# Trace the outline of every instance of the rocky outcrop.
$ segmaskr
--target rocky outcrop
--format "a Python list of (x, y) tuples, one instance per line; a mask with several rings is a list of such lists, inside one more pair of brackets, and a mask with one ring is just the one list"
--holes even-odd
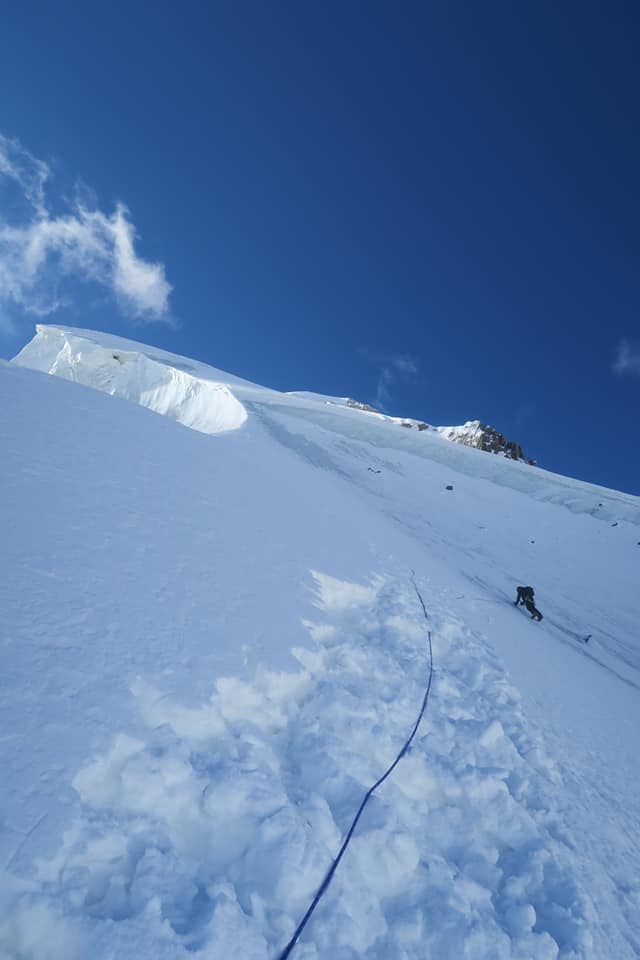
[(516, 460), (525, 461), (533, 465), (535, 461), (526, 459), (521, 445), (514, 441), (507, 440), (503, 434), (478, 420), (467, 422), (461, 426), (435, 428), (442, 435), (453, 442), (459, 443)]
[(371, 405), (360, 401), (355, 400), (351, 398), (347, 398), (346, 402), (346, 406), (357, 409), (367, 412), (376, 413), (380, 414), (382, 412), (377, 409)]
[(535, 460), (527, 459), (520, 444), (514, 441), (507, 440), (504, 435), (489, 425), (485, 424), (478, 420), (469, 421), (460, 426), (431, 427), (426, 422), (388, 416), (369, 404), (349, 398), (345, 401), (347, 406), (369, 413), (376, 414), (392, 423), (408, 428), (416, 427), (418, 431), (422, 431), (432, 429), (448, 440), (502, 456), (506, 458), (524, 462), (535, 466)]

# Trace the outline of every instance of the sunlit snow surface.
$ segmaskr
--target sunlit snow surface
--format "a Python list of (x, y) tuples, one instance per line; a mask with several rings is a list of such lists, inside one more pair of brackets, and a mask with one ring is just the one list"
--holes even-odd
[[(431, 616), (436, 672), (428, 712), (413, 748), (371, 802), (329, 890), (292, 955), (304, 960), (621, 958), (640, 956), (640, 658), (638, 582), (640, 505), (637, 499), (450, 443), (436, 434), (314, 394), (273, 392), (192, 361), (101, 334), (43, 327), (19, 362), (59, 376), (0, 364), (2, 612), (0, 956), (23, 960), (276, 958), (304, 912), (366, 791), (397, 753), (415, 720), (427, 678), (426, 628), (410, 581), (413, 569)], [(545, 620), (537, 625), (511, 605), (517, 583), (532, 583)]]

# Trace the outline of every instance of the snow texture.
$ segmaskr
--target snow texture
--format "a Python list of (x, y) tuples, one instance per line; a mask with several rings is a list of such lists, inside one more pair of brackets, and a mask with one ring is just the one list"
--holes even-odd
[[(410, 750), (371, 800), (324, 898), (292, 953), (301, 960), (474, 959), (478, 960), (624, 960), (640, 955), (640, 812), (637, 753), (640, 706), (637, 571), (639, 500), (448, 442), (431, 430), (411, 430), (339, 399), (272, 391), (182, 358), (103, 334), (42, 327), (18, 361), (55, 376), (0, 363), (3, 562), (0, 584), (3, 647), (0, 838), (0, 956), (16, 960), (277, 958), (310, 903), (367, 790), (398, 754), (415, 721), (429, 675), (425, 623), (412, 584), (412, 570), (429, 609), (435, 671), (428, 712)], [(545, 620), (537, 625), (513, 606), (516, 583), (533, 583)]]

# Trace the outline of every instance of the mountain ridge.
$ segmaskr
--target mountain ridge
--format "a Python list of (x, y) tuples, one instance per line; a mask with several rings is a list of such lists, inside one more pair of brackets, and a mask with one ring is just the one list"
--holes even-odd
[[(234, 428), (244, 422), (241, 409), (208, 420), (204, 409), (209, 401), (214, 408), (222, 399), (207, 384), (216, 383), (219, 390), (227, 386), (279, 393), (203, 363), (113, 335), (62, 326), (37, 324), (35, 336), (11, 362), (67, 378), (144, 405), (163, 415), (168, 415), (189, 427), (211, 433)], [(349, 398), (330, 397), (303, 391), (291, 391), (282, 395), (341, 405), (375, 415), (383, 421), (422, 431), (429, 429), (451, 441), (518, 460), (525, 460), (520, 446), (479, 421), (470, 421), (458, 427), (437, 427), (412, 418), (390, 416), (368, 404)], [(130, 371), (135, 363), (148, 369), (136, 370), (137, 385), (133, 383), (134, 376), (124, 377), (118, 366)], [(161, 367), (174, 371), (170, 378), (174, 381), (169, 388), (166, 374), (162, 376)], [(227, 393), (228, 405), (233, 406), (231, 396)]]

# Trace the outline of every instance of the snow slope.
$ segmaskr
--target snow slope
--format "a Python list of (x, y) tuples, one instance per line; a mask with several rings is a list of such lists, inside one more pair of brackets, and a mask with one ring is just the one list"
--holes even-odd
[[(41, 327), (35, 340), (13, 364), (0, 364), (3, 662), (1, 710), (0, 956), (23, 960), (70, 958), (278, 958), (331, 862), (366, 790), (393, 760), (415, 721), (427, 679), (426, 625), (412, 584), (412, 571), (428, 606), (436, 673), (427, 712), (412, 748), (369, 803), (335, 878), (291, 955), (302, 958), (630, 958), (640, 955), (640, 813), (637, 732), (640, 727), (640, 655), (637, 590), (639, 500), (470, 449), (328, 397), (273, 392), (194, 362), (103, 334)], [(516, 583), (533, 582), (545, 620), (536, 625), (510, 604)]]

